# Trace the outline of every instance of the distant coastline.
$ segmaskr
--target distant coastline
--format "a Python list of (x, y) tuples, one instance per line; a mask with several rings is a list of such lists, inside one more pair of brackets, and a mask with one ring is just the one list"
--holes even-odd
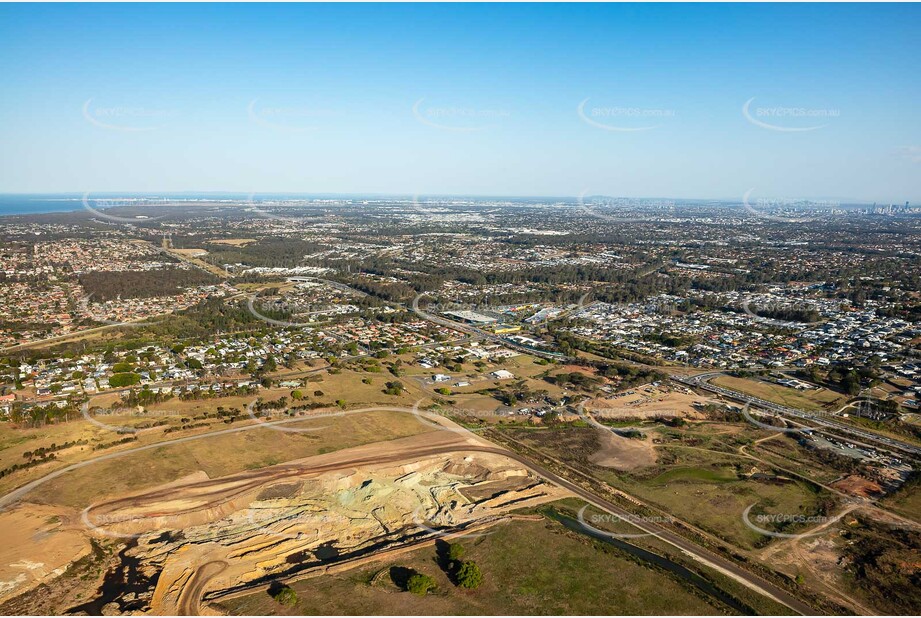
[[(87, 196), (82, 193), (61, 193), (59, 194), (0, 194), (0, 217), (13, 216), (22, 216), (77, 212), (84, 209), (83, 202), (86, 198), (94, 208), (103, 209), (117, 204), (111, 202), (124, 202), (119, 205), (130, 205), (132, 200), (138, 200), (147, 205), (152, 205), (158, 201), (167, 203), (171, 200), (192, 200), (196, 201), (219, 200), (240, 200), (244, 201), (249, 197), (245, 194), (231, 193), (180, 193), (158, 194), (123, 193), (94, 193)], [(99, 204), (100, 200), (109, 200), (109, 203)]]
[(0, 195), (0, 217), (69, 212), (77, 211), (82, 209), (82, 195), (72, 195)]
[[(259, 193), (251, 194), (227, 192), (169, 192), (157, 194), (129, 193), (94, 193), (86, 197), (94, 208), (103, 209), (117, 205), (130, 206), (135, 200), (145, 206), (177, 202), (232, 202), (243, 203), (251, 200), (258, 203), (268, 200), (342, 200), (350, 201), (381, 200), (413, 200), (414, 196), (379, 194), (281, 193)], [(0, 218), (9, 217), (80, 212), (83, 208), (84, 193), (35, 194), (20, 194), (0, 193)], [(441, 195), (431, 194), (420, 199), (453, 199), (479, 201), (486, 200), (545, 203), (574, 202), (573, 197), (521, 196)], [(715, 205), (738, 206), (738, 199), (724, 198), (688, 198), (675, 200), (679, 204), (690, 206), (699, 205)], [(841, 208), (848, 209), (869, 207), (869, 203), (856, 200), (838, 201)], [(640, 198), (624, 197), (624, 201), (637, 200), (641, 207), (643, 201), (667, 198)]]

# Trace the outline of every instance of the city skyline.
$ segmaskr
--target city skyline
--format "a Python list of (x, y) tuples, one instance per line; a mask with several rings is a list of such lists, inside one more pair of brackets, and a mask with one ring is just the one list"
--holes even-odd
[(0, 541), (0, 616), (921, 616), (921, 294), (921, 0), (917, 3), (0, 3)]

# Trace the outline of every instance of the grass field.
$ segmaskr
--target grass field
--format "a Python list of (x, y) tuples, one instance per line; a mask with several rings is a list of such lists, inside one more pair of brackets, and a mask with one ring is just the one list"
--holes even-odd
[(52, 480), (34, 490), (28, 497), (29, 501), (82, 508), (96, 500), (173, 481), (202, 469), (212, 478), (249, 469), (254, 469), (351, 447), (423, 433), (432, 429), (411, 415), (389, 412), (370, 412), (349, 416), (319, 419), (290, 424), (285, 427), (324, 427), (321, 431), (306, 433), (279, 432), (266, 428), (205, 438), (191, 442), (170, 445), (87, 466)]
[(827, 484), (841, 477), (842, 471), (822, 461), (811, 451), (801, 446), (788, 433), (748, 447), (745, 452), (781, 467), (795, 472), (815, 481)]
[(744, 524), (742, 514), (749, 505), (757, 504), (768, 513), (814, 515), (822, 499), (808, 484), (798, 482), (777, 483), (747, 479), (741, 476), (754, 466), (755, 462), (726, 454), (665, 447), (664, 458), (669, 463), (654, 473), (645, 473), (642, 477), (634, 475), (620, 475), (618, 485), (633, 495), (742, 549), (749, 550), (764, 545), (769, 539), (753, 531)]
[[(99, 422), (118, 427), (131, 427), (165, 421), (168, 425), (151, 429), (139, 434), (137, 443), (94, 451), (92, 447), (121, 439), (126, 435), (93, 424), (81, 418), (35, 428), (16, 427), (8, 423), (0, 423), (0, 469), (27, 461), (23, 456), (24, 452), (84, 440), (87, 444), (56, 451), (57, 461), (19, 471), (0, 479), (0, 492), (4, 492), (41, 476), (56, 468), (88, 458), (97, 454), (208, 431), (228, 428), (220, 419), (192, 419), (193, 424), (208, 423), (209, 426), (167, 434), (163, 432), (166, 426), (178, 427), (182, 419), (213, 412), (220, 406), (241, 412), (258, 397), (268, 401), (288, 397), (289, 405), (315, 403), (333, 410), (341, 399), (349, 409), (379, 406), (398, 406), (410, 408), (421, 398), (429, 403), (429, 395), (412, 380), (401, 380), (407, 388), (401, 395), (384, 394), (385, 382), (396, 379), (387, 372), (375, 374), (345, 370), (331, 375), (324, 372), (312, 372), (307, 368), (301, 372), (283, 371), (284, 379), (310, 379), (301, 388), (305, 399), (296, 403), (290, 398), (291, 389), (274, 388), (261, 390), (255, 395), (186, 400), (175, 398), (149, 405), (147, 414), (97, 416)], [(113, 408), (120, 406), (120, 396), (114, 392), (93, 397), (89, 404), (94, 407)], [(250, 422), (244, 418), (232, 426), (237, 426)]]
[(907, 517), (916, 521), (921, 521), (921, 479), (917, 477), (908, 481), (897, 491), (884, 498), (881, 502), (886, 507)]
[[(220, 608), (234, 615), (286, 614), (291, 615), (349, 614), (391, 615), (516, 615), (605, 615), (609, 614), (674, 615), (712, 614), (722, 611), (687, 585), (660, 571), (644, 566), (618, 550), (567, 531), (559, 524), (545, 519), (538, 521), (515, 521), (496, 528), (494, 533), (463, 544), (466, 548), (465, 559), (474, 561), (484, 573), (484, 582), (477, 590), (468, 591), (455, 587), (436, 563), (435, 548), (427, 547), (402, 556), (398, 560), (335, 575), (328, 575), (293, 583), (300, 600), (294, 608), (285, 608), (275, 603), (264, 590), (223, 602)], [(392, 567), (410, 568), (429, 575), (437, 581), (438, 589), (424, 597), (401, 591), (392, 581), (389, 572)]]
[[(305, 402), (321, 402), (332, 405), (340, 399), (350, 406), (386, 405), (411, 407), (419, 398), (427, 396), (413, 380), (395, 377), (385, 370), (378, 372), (355, 371), (343, 368), (340, 373), (328, 374), (323, 372), (312, 375), (313, 379), (322, 378), (317, 381), (309, 381), (300, 389), (305, 395)], [(385, 382), (400, 381), (406, 389), (400, 396), (384, 394)], [(316, 390), (322, 391), (323, 395), (313, 395)], [(369, 380), (370, 384), (363, 383), (363, 379)]]
[[(50, 448), (52, 444), (58, 445), (86, 440), (87, 444), (54, 451), (61, 463), (69, 463), (92, 455), (93, 445), (108, 441), (116, 440), (123, 436), (81, 419), (69, 422), (33, 428), (18, 428), (8, 423), (0, 423), (0, 468), (5, 468), (9, 466), (27, 461), (23, 453), (41, 448)], [(46, 463), (34, 468), (19, 471), (0, 479), (0, 493), (31, 479), (61, 465), (58, 463)], [(110, 417), (111, 422), (128, 426), (150, 421), (152, 419), (140, 417)]]
[(744, 393), (783, 405), (804, 410), (817, 411), (817, 410), (834, 411), (845, 405), (848, 399), (846, 395), (822, 388), (803, 391), (757, 379), (741, 378), (730, 376), (719, 376), (711, 380), (712, 384)]
[[(553, 457), (589, 471), (599, 479), (708, 532), (744, 550), (756, 549), (766, 543), (768, 538), (753, 531), (743, 523), (742, 514), (749, 505), (757, 504), (767, 512), (779, 514), (812, 514), (824, 498), (804, 482), (790, 482), (780, 483), (743, 478), (756, 466), (764, 473), (768, 467), (739, 455), (735, 449), (722, 446), (721, 440), (736, 440), (740, 434), (721, 424), (706, 423), (678, 429), (670, 428), (650, 431), (650, 441), (657, 435), (664, 439), (691, 438), (680, 442), (666, 442), (656, 447), (660, 462), (630, 473), (589, 465), (589, 459), (598, 447), (595, 430), (574, 427), (543, 430), (505, 429), (506, 434)], [(724, 448), (720, 452), (709, 448)]]
[[(535, 391), (544, 390), (552, 397), (561, 397), (565, 390), (540, 378), (541, 374), (548, 371), (559, 372), (559, 365), (542, 364), (534, 357), (523, 354), (497, 363), (489, 363), (483, 368), (476, 367), (472, 362), (462, 363), (462, 371), (447, 370), (442, 367), (431, 369), (424, 369), (415, 364), (415, 357), (411, 355), (403, 355), (405, 377), (402, 381), (409, 389), (411, 385), (418, 388), (420, 393), (453, 402), (452, 407), (459, 410), (467, 410), (477, 413), (487, 413), (495, 411), (501, 404), (498, 400), (483, 391), (495, 388), (508, 388), (520, 381), (529, 389)], [(423, 381), (438, 373), (446, 373), (453, 378), (445, 383), (423, 385)], [(504, 368), (515, 375), (515, 379), (497, 380), (489, 377), (489, 373)], [(433, 389), (446, 386), (451, 392), (450, 396), (437, 395)], [(470, 382), (469, 386), (459, 387), (453, 385), (460, 380)]]
[(737, 480), (738, 477), (733, 468), (729, 467), (699, 468), (693, 467), (688, 467), (684, 468), (673, 468), (657, 476), (649, 481), (649, 484), (653, 486), (664, 486), (671, 482), (679, 482), (683, 481), (711, 483), (722, 483)]

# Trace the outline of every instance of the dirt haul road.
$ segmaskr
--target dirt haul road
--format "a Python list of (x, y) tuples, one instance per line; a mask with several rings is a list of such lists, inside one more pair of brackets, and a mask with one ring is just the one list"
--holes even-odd
[[(649, 522), (635, 522), (635, 526), (677, 548), (685, 554), (739, 582), (749, 588), (778, 602), (803, 615), (814, 615), (815, 611), (786, 591), (770, 582), (743, 569), (731, 561), (700, 546), (671, 531)], [(598, 508), (619, 517), (634, 519), (628, 511), (598, 496), (516, 453), (484, 441), (474, 434), (443, 418), (424, 420), (420, 418), (420, 422), (436, 423), (456, 436), (464, 435), (465, 445), (437, 446), (419, 450), (419, 454), (425, 453), (430, 454), (468, 452), (484, 452), (502, 455), (516, 461), (539, 477), (572, 492)], [(19, 499), (40, 484), (74, 469), (86, 466), (98, 461), (127, 456), (132, 453), (162, 446), (166, 444), (202, 439), (221, 434), (260, 429), (267, 426), (310, 420), (309, 418), (297, 418), (230, 429), (158, 443), (105, 455), (60, 469), (0, 498), (0, 509)], [(384, 409), (406, 412), (405, 408), (375, 408), (364, 410), (356, 410), (351, 413)], [(131, 507), (130, 501), (138, 498), (125, 498)], [(380, 463), (380, 458), (371, 463)]]
[(222, 572), (227, 568), (228, 564), (223, 561), (215, 561), (207, 563), (201, 565), (194, 573), (183, 591), (179, 601), (177, 615), (186, 616), (195, 616), (199, 615), (200, 603), (205, 591), (205, 587), (211, 579)]
[[(92, 505), (84, 511), (84, 522), (111, 524), (121, 533), (145, 532), (169, 526), (173, 518), (181, 519), (182, 527), (195, 525), (214, 518), (224, 505), (243, 501), (267, 486), (288, 480), (315, 477), (325, 473), (367, 467), (379, 468), (385, 465), (417, 460), (439, 455), (481, 452), (510, 457), (510, 452), (495, 446), (487, 446), (453, 432), (446, 431), (416, 435), (380, 443), (375, 443), (259, 469), (188, 482), (179, 481), (153, 490), (145, 490)], [(127, 529), (133, 522), (139, 524), (137, 529)], [(239, 508), (233, 504), (227, 508)]]
[[(569, 491), (602, 510), (624, 518), (630, 518), (630, 513), (624, 509), (515, 453), (488, 443), (484, 444), (477, 438), (464, 438), (452, 432), (445, 432), (438, 435), (426, 435), (427, 446), (420, 447), (415, 439), (393, 441), (417, 444), (410, 452), (397, 447), (397, 452), (385, 456), (374, 454), (358, 458), (321, 456), (295, 463), (280, 466), (278, 470), (249, 472), (223, 479), (202, 481), (195, 484), (197, 504), (189, 508), (187, 503), (172, 513), (147, 513), (146, 516), (172, 516), (205, 508), (219, 508), (220, 503), (228, 498), (227, 492), (239, 491), (296, 475), (315, 474), (358, 466), (403, 461), (409, 456), (417, 458), (443, 454), (488, 453), (503, 456), (513, 460), (539, 477)], [(677, 548), (683, 553), (754, 590), (804, 615), (815, 614), (814, 610), (783, 589), (743, 569), (728, 559), (700, 547), (676, 533), (652, 523), (635, 521), (635, 526)], [(118, 499), (95, 507), (103, 511), (128, 509), (143, 517), (144, 504), (151, 500), (169, 499), (174, 489), (164, 489), (142, 495)], [(193, 498), (184, 491), (183, 500)], [(230, 489), (225, 484), (229, 480), (234, 484)], [(398, 446), (388, 442), (390, 448)]]

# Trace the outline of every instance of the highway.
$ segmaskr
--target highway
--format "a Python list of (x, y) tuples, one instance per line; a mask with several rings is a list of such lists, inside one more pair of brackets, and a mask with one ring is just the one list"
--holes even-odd
[[(474, 451), (494, 453), (511, 458), (544, 480), (567, 490), (598, 508), (615, 516), (628, 519), (634, 526), (672, 546), (702, 564), (714, 569), (753, 590), (803, 615), (815, 614), (814, 610), (780, 587), (744, 569), (733, 561), (702, 547), (671, 530), (651, 522), (636, 521), (630, 512), (512, 451), (496, 446), (448, 447), (443, 452)], [(708, 380), (720, 373), (712, 373), (688, 378), (672, 377), (676, 382), (706, 390), (765, 409), (809, 421), (915, 454), (921, 454), (921, 448), (821, 418), (816, 415), (783, 406), (710, 384)], [(123, 457), (137, 452), (172, 444), (207, 438), (218, 435), (259, 429), (265, 426), (310, 420), (311, 416), (288, 419), (233, 428), (151, 444), (102, 455), (54, 471), (15, 490), (0, 498), (0, 510), (17, 501), (37, 486), (74, 470), (101, 461)], [(419, 301), (423, 294), (418, 294), (412, 302), (412, 310), (425, 320), (532, 355), (566, 361), (565, 355), (532, 349), (487, 332), (430, 314), (419, 308)], [(336, 415), (360, 413), (371, 409), (337, 413)], [(191, 597), (186, 607), (193, 607), (195, 602)], [(395, 408), (373, 408), (400, 411), (408, 410)], [(428, 449), (425, 454), (430, 455), (437, 449)]]
[(502, 453), (517, 461), (540, 477), (573, 493), (595, 507), (621, 518), (643, 531), (675, 547), (683, 554), (688, 555), (700, 563), (712, 568), (751, 589), (785, 606), (802, 615), (816, 615), (815, 610), (778, 586), (742, 568), (735, 563), (698, 545), (678, 534), (653, 523), (640, 520), (632, 513), (605, 499), (598, 496), (560, 476), (509, 450)]
[(711, 372), (689, 377), (672, 376), (671, 379), (682, 384), (715, 393), (736, 401), (800, 420), (808, 421), (816, 425), (891, 449), (916, 456), (921, 456), (921, 447), (914, 445), (910, 443), (862, 429), (828, 418), (826, 414), (819, 414), (788, 407), (753, 396), (712, 384), (708, 381), (713, 378), (724, 374), (720, 372)]
[(426, 292), (421, 292), (415, 297), (412, 303), (412, 310), (423, 319), (442, 326), (463, 332), (473, 337), (484, 339), (526, 354), (559, 361), (573, 360), (571, 358), (559, 353), (541, 350), (522, 345), (495, 334), (484, 331), (470, 325), (457, 322), (428, 313), (419, 307), (419, 301)]
[[(759, 398), (711, 384), (709, 380), (724, 373), (711, 372), (689, 377), (671, 376), (671, 379), (684, 385), (703, 389), (743, 403), (791, 417), (808, 421), (822, 427), (854, 437), (888, 449), (921, 457), (921, 447), (910, 443), (856, 427), (828, 418), (824, 415), (808, 412), (785, 406)], [(494, 334), (485, 332), (473, 327), (433, 315), (419, 308), (419, 300), (425, 293), (419, 293), (412, 302), (412, 310), (422, 318), (437, 324), (458, 330), (505, 346), (527, 354), (561, 361), (574, 360), (569, 357), (556, 353), (537, 350), (520, 345)]]

